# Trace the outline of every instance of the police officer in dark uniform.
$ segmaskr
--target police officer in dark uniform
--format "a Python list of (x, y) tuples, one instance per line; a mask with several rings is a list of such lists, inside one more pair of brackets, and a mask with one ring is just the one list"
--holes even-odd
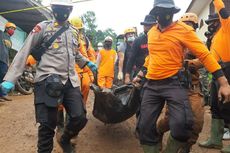
[[(146, 15), (146, 16), (143, 23), (142, 21), (140, 24), (143, 25), (144, 29), (144, 34), (140, 36), (135, 39), (133, 44), (132, 47), (131, 52), (131, 56), (128, 60), (127, 67), (126, 65), (125, 83), (129, 83), (131, 79), (131, 78), (135, 77), (135, 74), (140, 70), (144, 63), (145, 59), (148, 54), (147, 36), (148, 31), (156, 24), (156, 19), (151, 15)], [(135, 68), (134, 73), (133, 70), (134, 66)], [(133, 72), (134, 74), (134, 76), (130, 76), (132, 75)]]
[(78, 31), (69, 25), (67, 21), (73, 7), (70, 0), (52, 0), (51, 5), (55, 19), (52, 21), (44, 21), (36, 25), (26, 40), (22, 48), (15, 57), (4, 79), (5, 80), (1, 85), (2, 89), (6, 92), (13, 88), (17, 79), (22, 73), (28, 57), (35, 46), (40, 46), (44, 41), (48, 41), (57, 31), (67, 25), (67, 29), (60, 34), (46, 50), (42, 55), (40, 61), (38, 61), (35, 79), (34, 99), (35, 107), (36, 121), (40, 124), (38, 130), (38, 153), (51, 153), (53, 149), (53, 139), (57, 122), (57, 116), (58, 106), (62, 101), (69, 117), (69, 121), (64, 130), (63, 134), (58, 138), (58, 142), (65, 153), (74, 153), (74, 148), (70, 141), (75, 136), (84, 128), (87, 122), (86, 113), (83, 103), (82, 97), (79, 86), (80, 85), (78, 77), (75, 71), (75, 61), (81, 68), (88, 66), (92, 71), (96, 71), (97, 69), (96, 65), (85, 58), (78, 52)]

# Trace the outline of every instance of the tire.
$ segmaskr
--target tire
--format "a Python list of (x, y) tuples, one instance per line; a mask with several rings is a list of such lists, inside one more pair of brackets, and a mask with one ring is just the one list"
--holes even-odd
[(27, 82), (22, 76), (21, 79), (20, 77), (16, 83), (16, 87), (17, 89), (20, 93), (25, 95), (29, 95), (33, 93), (33, 85), (32, 87), (31, 83)]

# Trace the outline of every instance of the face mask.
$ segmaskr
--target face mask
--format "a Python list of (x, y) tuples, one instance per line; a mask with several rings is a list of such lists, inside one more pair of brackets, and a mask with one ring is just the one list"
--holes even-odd
[(158, 23), (163, 27), (167, 27), (168, 26), (172, 23), (172, 19), (173, 15), (171, 14), (161, 13), (161, 14), (157, 16)]
[(173, 9), (163, 8), (158, 8), (158, 10), (157, 10), (155, 15), (157, 20), (160, 26), (161, 25), (162, 27), (166, 27), (169, 26), (172, 22), (174, 11)]
[(104, 44), (104, 48), (108, 50), (110, 50), (112, 47), (112, 43), (108, 42), (109, 43), (105, 42)]
[(133, 42), (135, 39), (135, 37), (133, 36), (131, 36), (127, 38), (128, 43), (129, 42)]
[(70, 7), (56, 6), (52, 6), (53, 13), (56, 20), (60, 22), (64, 22), (67, 21), (72, 10), (72, 8)]
[(7, 29), (7, 33), (11, 36), (14, 34), (14, 30), (13, 29), (9, 29), (8, 31)]

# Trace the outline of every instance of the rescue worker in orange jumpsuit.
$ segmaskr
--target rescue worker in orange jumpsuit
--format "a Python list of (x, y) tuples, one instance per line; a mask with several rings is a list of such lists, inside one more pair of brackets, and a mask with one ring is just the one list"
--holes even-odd
[[(82, 19), (76, 16), (72, 18), (71, 17), (70, 22), (73, 26), (79, 30), (79, 40), (80, 44), (79, 49), (81, 54), (92, 62), (95, 63), (96, 61), (95, 55), (96, 55), (94, 50), (88, 38), (85, 36), (84, 31), (84, 27)], [(83, 95), (83, 98), (85, 105), (87, 100), (90, 88), (90, 84), (94, 81), (94, 77), (93, 74), (88, 67), (86, 67), (82, 69), (76, 64), (75, 67), (81, 82), (81, 91)]]
[[(214, 5), (217, 11), (217, 14), (211, 15), (209, 15), (209, 19), (205, 21), (208, 25), (208, 30), (213, 36), (211, 43), (210, 50), (210, 52), (214, 55), (215, 59), (219, 62), (223, 70), (225, 75), (228, 80), (229, 83), (230, 81), (230, 53), (229, 55), (230, 47), (230, 19), (229, 14), (222, 0), (213, 0)], [(214, 77), (211, 84), (211, 93), (210, 91), (211, 96), (210, 101), (211, 99), (211, 111), (212, 115), (211, 130), (211, 135), (209, 139), (203, 142), (199, 142), (199, 146), (207, 148), (223, 149), (220, 151), (223, 153), (230, 153), (230, 145), (226, 147), (222, 148), (223, 147), (222, 138), (223, 138), (224, 128), (224, 124), (226, 124), (230, 127), (230, 119), (229, 114), (225, 115), (226, 112), (230, 112), (230, 106), (226, 104), (223, 104), (218, 98), (218, 94), (219, 84), (218, 86), (216, 77)]]
[[(204, 121), (204, 109), (202, 105), (202, 99), (199, 82), (199, 75), (198, 68), (199, 70), (201, 63), (191, 52), (187, 51), (184, 53), (186, 54), (184, 58), (185, 62), (188, 62), (188, 69), (191, 75), (191, 87), (189, 90), (189, 101), (192, 109), (194, 122), (192, 134), (190, 138), (188, 139), (187, 144), (180, 149), (179, 153), (189, 153), (191, 148), (193, 144), (195, 144), (199, 136), (199, 134), (202, 130), (203, 125)], [(195, 31), (198, 27), (198, 18), (196, 14), (192, 13), (185, 13), (179, 20), (191, 26), (194, 30)], [(166, 111), (164, 116), (159, 121), (157, 125), (158, 132), (163, 135), (166, 132), (170, 129), (169, 126), (168, 110), (166, 107)]]
[(166, 101), (169, 111), (169, 121), (170, 133), (166, 147), (163, 151), (163, 153), (177, 153), (181, 147), (185, 145), (191, 134), (193, 123), (193, 116), (188, 96), (188, 83), (183, 66), (183, 59), (185, 48), (188, 48), (202, 63), (208, 71), (212, 73), (215, 78), (217, 79), (220, 86), (218, 98), (224, 98), (225, 102), (230, 102), (230, 87), (226, 78), (223, 73), (220, 66), (202, 42), (197, 36), (193, 28), (180, 21), (173, 22), (173, 15), (181, 10), (177, 7), (176, 7), (173, 0), (155, 0), (154, 3), (153, 8), (150, 13), (151, 15), (155, 16), (158, 22), (157, 26), (151, 28), (148, 34), (148, 43), (149, 57), (145, 64), (145, 67), (138, 73), (137, 78), (133, 79), (135, 84), (143, 78), (145, 75), (148, 80), (143, 87), (143, 93), (139, 116), (137, 125), (138, 129), (140, 142), (145, 153), (159, 153), (160, 137), (156, 127), (156, 123), (159, 116)]
[(101, 91), (105, 91), (111, 88), (112, 88), (114, 76), (115, 63), (117, 59), (117, 55), (116, 51), (112, 49), (112, 45), (113, 41), (112, 37), (108, 36), (104, 39), (104, 49), (101, 49), (98, 54), (97, 60), (98, 72), (98, 86), (103, 90)]

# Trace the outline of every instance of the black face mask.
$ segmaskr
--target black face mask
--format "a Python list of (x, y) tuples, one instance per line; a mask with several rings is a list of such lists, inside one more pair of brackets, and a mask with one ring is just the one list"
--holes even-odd
[(173, 9), (166, 9), (162, 8), (158, 10), (156, 14), (156, 17), (158, 22), (162, 27), (166, 27), (170, 25), (172, 23), (173, 13)]
[(104, 48), (108, 50), (110, 50), (112, 47), (112, 43), (110, 42), (105, 42), (104, 44)]
[(72, 11), (72, 7), (58, 6), (52, 6), (53, 13), (56, 20), (60, 22), (64, 22), (68, 20), (69, 16)]
[(163, 14), (157, 17), (157, 19), (159, 24), (163, 27), (165, 27), (169, 26), (172, 22), (172, 18), (173, 16), (169, 14)]

